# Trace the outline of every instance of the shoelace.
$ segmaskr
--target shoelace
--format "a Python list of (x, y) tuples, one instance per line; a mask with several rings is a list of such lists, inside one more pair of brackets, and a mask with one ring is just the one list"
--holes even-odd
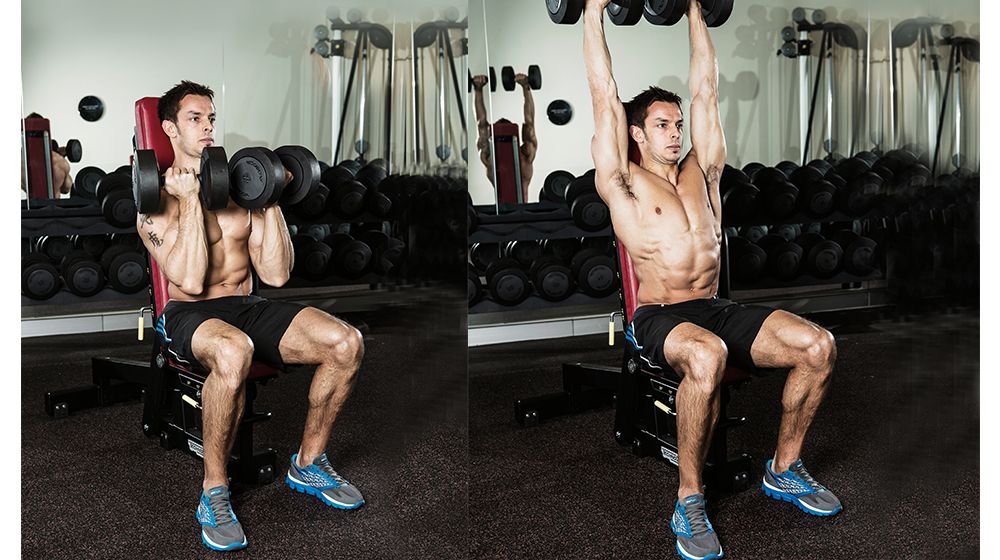
[(339, 485), (348, 484), (347, 480), (342, 477), (333, 469), (325, 455), (322, 455), (319, 459), (318, 465), (321, 470), (335, 481)]
[(696, 504), (685, 505), (685, 511), (692, 536), (697, 536), (708, 532), (710, 528), (707, 519), (704, 501)]
[(792, 465), (791, 470), (798, 476), (810, 487), (818, 493), (826, 490), (824, 486), (816, 481), (806, 469), (802, 463), (797, 464), (799, 465)]
[(209, 497), (209, 506), (215, 515), (216, 524), (220, 526), (235, 522), (235, 520), (232, 515), (229, 501), (227, 494), (220, 494), (218, 495)]

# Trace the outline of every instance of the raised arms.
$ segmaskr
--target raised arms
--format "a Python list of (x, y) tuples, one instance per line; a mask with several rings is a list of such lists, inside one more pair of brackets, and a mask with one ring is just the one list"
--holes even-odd
[(609, 206), (634, 197), (629, 186), (630, 178), (628, 158), (628, 125), (623, 105), (618, 96), (617, 85), (612, 75), (610, 54), (607, 47), (603, 25), (603, 11), (609, 0), (588, 0), (584, 14), (584, 56), (594, 115), (595, 131), (592, 143), (592, 154), (595, 166), (595, 180), (598, 192)]
[(718, 97), (718, 67), (715, 53), (698, 0), (690, 0), (688, 18), (691, 49), (690, 70), (688, 86), (692, 96), (691, 107), (691, 141), (699, 164), (706, 176), (715, 207), (717, 202), (719, 179), (727, 156), (725, 138), (720, 119)]

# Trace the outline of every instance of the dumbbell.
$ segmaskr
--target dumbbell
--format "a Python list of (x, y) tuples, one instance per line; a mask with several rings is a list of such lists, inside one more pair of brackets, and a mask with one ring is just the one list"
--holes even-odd
[[(497, 82), (496, 75), (494, 67), (490, 66), (488, 69), (488, 78), (487, 82), (489, 85), (491, 92), (496, 92), (497, 86)], [(470, 69), (468, 76), (468, 91), (472, 92), (474, 88), (474, 79)]]
[(756, 243), (763, 237), (768, 234), (769, 228), (765, 225), (755, 225), (751, 226), (744, 226), (739, 229), (740, 235), (752, 243)]
[(77, 171), (73, 185), (73, 194), (82, 198), (97, 200), (96, 191), (98, 182), (107, 174), (103, 170), (95, 166), (87, 166)]
[(319, 281), (327, 276), (333, 251), (329, 245), (307, 234), (299, 234), (292, 237), (295, 254), (295, 261), (293, 271), (295, 275), (314, 281)]
[(575, 180), (567, 186), (565, 193), (566, 202), (569, 207), (574, 223), (581, 229), (588, 231), (598, 231), (609, 226), (611, 222), (610, 213), (607, 206), (597, 192), (593, 173), (587, 173), (575, 179)]
[(316, 156), (304, 147), (288, 145), (280, 147), (274, 151), (261, 147), (252, 147), (244, 148), (236, 152), (229, 161), (228, 167), (229, 177), (229, 196), (240, 206), (246, 209), (259, 209), (274, 205), (280, 202), (290, 206), (297, 204), (309, 196), (320, 182), (321, 171)]
[(830, 278), (837, 274), (843, 267), (843, 250), (839, 244), (834, 241), (826, 239), (819, 233), (805, 233), (795, 243), (802, 248), (804, 267), (807, 272), (819, 278)]
[(392, 202), (386, 195), (379, 192), (379, 185), (387, 178), (387, 172), (383, 160), (372, 160), (358, 171), (355, 177), (357, 181), (363, 184), (366, 188), (363, 198), (364, 207), (377, 216), (384, 217), (390, 213)]
[(104, 234), (99, 234), (95, 235), (75, 235), (70, 237), (73, 248), (84, 250), (92, 256), (98, 259), (103, 254), (110, 244), (110, 240), (108, 236)]
[(833, 212), (837, 189), (831, 182), (825, 179), (825, 175), (832, 169), (832, 165), (823, 160), (813, 160), (804, 166), (796, 168), (789, 173), (789, 179), (799, 190), (797, 201), (799, 210), (810, 217), (817, 218), (823, 218)]
[(575, 238), (562, 238), (560, 239), (547, 239), (542, 242), (543, 250), (544, 254), (552, 255), (564, 263), (569, 263), (575, 254), (580, 250), (581, 246), (580, 240)]
[(29, 253), (21, 258), (22, 278), (22, 294), (29, 298), (37, 300), (45, 300), (51, 298), (60, 291), (62, 284), (58, 271), (45, 254), (41, 253)]
[(59, 147), (58, 143), (52, 138), (51, 143), (52, 150), (67, 158), (71, 162), (75, 163), (80, 161), (82, 157), (82, 146), (78, 139), (69, 139), (64, 147)]
[[(154, 149), (134, 150), (130, 177), (133, 197), (133, 206), (138, 213), (148, 214), (158, 212), (160, 207), (160, 191), (164, 184), (164, 177), (160, 174), (158, 161)], [(201, 153), (199, 176), (200, 187), (199, 196), (204, 207), (209, 210), (217, 210), (227, 207), (230, 188), (230, 180), (226, 152), (221, 146), (206, 146)]]
[[(539, 65), (528, 65), (527, 77), (528, 85), (531, 90), (539, 90), (542, 85), (542, 78)], [(506, 91), (514, 91), (517, 85), (515, 81), (516, 74), (512, 66), (504, 66), (501, 70), (501, 78), (503, 86)]]
[(767, 259), (767, 254), (762, 248), (743, 237), (735, 236), (729, 236), (728, 241), (729, 263), (733, 278), (738, 283), (746, 285), (755, 283), (762, 277)]
[(543, 250), (541, 244), (535, 240), (516, 240), (507, 242), (504, 246), (504, 257), (516, 260), (520, 266), (526, 269), (537, 259), (542, 256)]
[(724, 221), (728, 223), (737, 223), (746, 221), (753, 217), (758, 211), (758, 203), (759, 189), (751, 184), (747, 175), (742, 171), (726, 164), (722, 173), (720, 183)]
[(554, 256), (550, 255), (545, 255), (534, 260), (531, 264), (528, 273), (536, 293), (545, 300), (554, 302), (561, 301), (569, 297), (574, 291), (573, 276), (572, 271)]
[(792, 280), (800, 274), (803, 251), (802, 247), (792, 242), (787, 241), (782, 237), (776, 234), (768, 234), (758, 240), (757, 245), (767, 253), (765, 268), (769, 275), (780, 280)]
[(469, 250), (469, 254), (471, 261), (476, 267), (479, 270), (485, 271), (492, 263), (502, 258), (500, 251), (500, 247), (498, 243), (490, 242), (481, 242), (472, 244)]
[(574, 279), (581, 292), (594, 298), (603, 298), (615, 292), (617, 288), (617, 281), (613, 259), (602, 251), (592, 248), (585, 248), (576, 253), (571, 261), (570, 266)]
[[(634, 25), (645, 12), (648, 22), (658, 25), (675, 25), (687, 11), (688, 0), (613, 0), (605, 9), (610, 20), (616, 25)], [(546, 5), (551, 20), (558, 24), (574, 24), (579, 20), (584, 8), (585, 0), (547, 0)], [(733, 0), (701, 0), (702, 14), (708, 27), (719, 27), (727, 21), (733, 11)]]
[(483, 293), (483, 287), (480, 276), (470, 262), (467, 267), (467, 285), (468, 305), (471, 306), (477, 303), (482, 299)]
[(105, 250), (100, 257), (101, 267), (111, 288), (122, 293), (136, 293), (149, 286), (149, 277), (147, 271), (146, 261), (142, 254), (125, 245), (114, 245)]
[(348, 278), (359, 278), (369, 271), (372, 259), (372, 250), (368, 245), (346, 233), (336, 232), (327, 237), (324, 241), (332, 248), (332, 258), (331, 271), (336, 274)]
[(575, 180), (575, 176), (570, 172), (562, 170), (556, 170), (547, 175), (542, 188), (539, 193), (539, 201), (545, 201), (556, 202), (560, 203), (565, 202), (565, 192), (570, 183)]
[(137, 209), (131, 188), (133, 183), (132, 178), (128, 175), (117, 171), (106, 175), (99, 180), (95, 192), (97, 199), (100, 204), (104, 218), (109, 224), (119, 227), (134, 227), (136, 223), (136, 217)]
[(56, 263), (60, 262), (68, 254), (75, 249), (72, 240), (66, 236), (42, 236), (36, 241), (35, 246), (37, 251), (46, 255), (51, 262)]
[(518, 264), (516, 260), (504, 258), (490, 263), (486, 270), (487, 289), (494, 301), (500, 305), (511, 306), (517, 305), (524, 301), (530, 294), (529, 281), (528, 277)]
[(365, 244), (370, 248), (372, 253), (371, 266), (372, 271), (380, 275), (384, 275), (391, 271), (400, 262), (406, 244), (402, 241), (389, 236), (381, 231), (370, 230), (360, 232), (354, 237), (359, 241)]
[(76, 295), (82, 297), (90, 297), (100, 292), (106, 284), (106, 279), (101, 267), (85, 250), (73, 250), (61, 260), (61, 273), (67, 288)]
[[(363, 212), (368, 188), (365, 183), (357, 179), (349, 166), (338, 165), (329, 169), (322, 174), (321, 182), (329, 191), (324, 198), (326, 206), (336, 215), (343, 218), (354, 218)], [(318, 208), (319, 200), (307, 200), (304, 204), (311, 207), (296, 210), (304, 216), (317, 217), (321, 214), (314, 214), (314, 210)], [(372, 180), (369, 175), (366, 180)], [(300, 211), (307, 209), (307, 213)], [(361, 168), (357, 168), (359, 173)]]
[(868, 276), (876, 269), (875, 256), (878, 250), (878, 244), (870, 238), (864, 237), (849, 229), (844, 229), (835, 233), (832, 238), (843, 250), (843, 257), (844, 269), (853, 274), (860, 276)]
[(776, 167), (764, 167), (755, 171), (751, 176), (754, 184), (760, 191), (759, 197), (765, 210), (771, 217), (781, 220), (790, 216), (795, 212), (799, 193), (799, 189), (787, 179), (787, 175)]

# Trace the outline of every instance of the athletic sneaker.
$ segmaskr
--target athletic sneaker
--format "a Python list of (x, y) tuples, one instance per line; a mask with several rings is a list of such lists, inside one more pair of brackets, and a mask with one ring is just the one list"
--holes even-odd
[(199, 505), (196, 512), (197, 519), (202, 526), (202, 539), (205, 545), (214, 550), (223, 551), (241, 549), (247, 546), (247, 539), (240, 524), (232, 510), (229, 489), (223, 486), (216, 486), (201, 494)]
[(294, 490), (319, 497), (325, 504), (341, 509), (354, 509), (364, 504), (364, 500), (359, 490), (342, 477), (332, 468), (325, 453), (316, 457), (312, 463), (303, 469), (297, 465), (297, 454), (292, 455), (291, 464), (286, 477), (287, 484)]
[(671, 528), (677, 537), (676, 550), (685, 560), (703, 560), (723, 558), (724, 554), (716, 534), (707, 516), (704, 494), (696, 493), (677, 501), (671, 523)]
[(830, 491), (820, 484), (808, 473), (800, 458), (790, 465), (789, 469), (780, 474), (772, 473), (772, 459), (767, 462), (762, 488), (767, 496), (792, 503), (807, 513), (818, 516), (831, 516), (841, 511), (842, 506), (838, 498)]

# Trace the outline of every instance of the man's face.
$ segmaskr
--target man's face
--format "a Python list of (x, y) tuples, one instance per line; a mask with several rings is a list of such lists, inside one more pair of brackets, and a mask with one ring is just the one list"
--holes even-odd
[(176, 123), (164, 121), (164, 130), (170, 137), (176, 153), (178, 150), (192, 157), (199, 158), (204, 148), (214, 144), (214, 133), (215, 111), (213, 103), (208, 97), (188, 94), (181, 100)]
[(643, 129), (633, 128), (633, 138), (639, 143), (641, 152), (647, 157), (659, 162), (676, 164), (680, 159), (680, 153), (683, 140), (683, 116), (678, 105), (674, 103), (662, 101), (656, 101), (649, 106)]

